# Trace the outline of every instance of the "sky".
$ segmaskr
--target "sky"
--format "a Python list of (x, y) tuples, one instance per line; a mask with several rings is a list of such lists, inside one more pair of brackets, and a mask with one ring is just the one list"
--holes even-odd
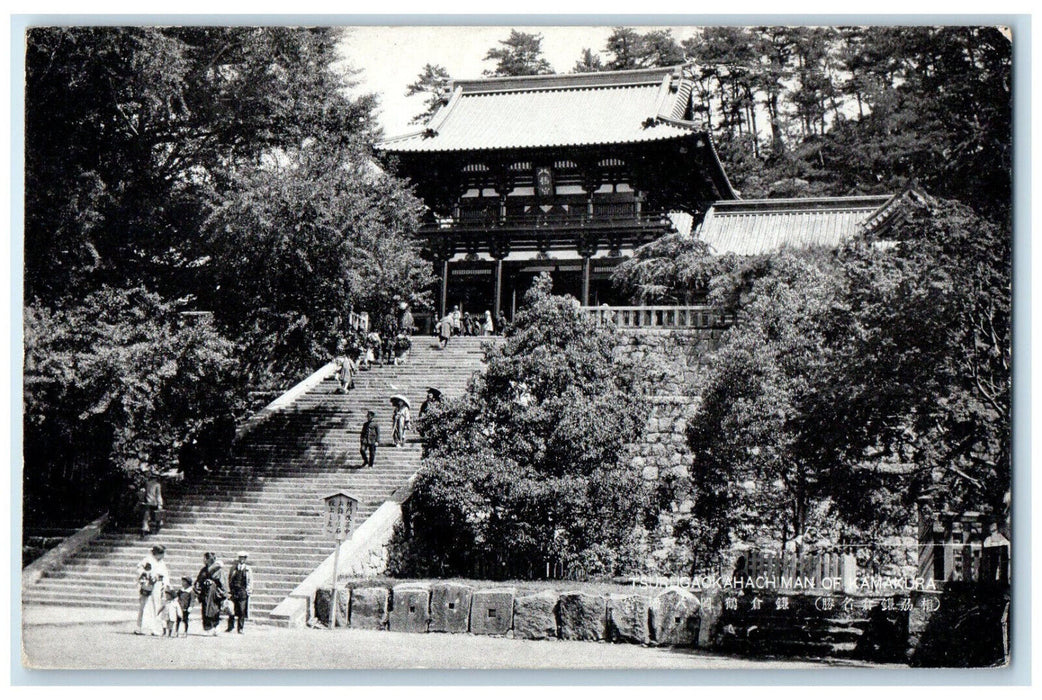
[[(346, 63), (358, 70), (356, 91), (378, 93), (380, 100), (379, 120), (388, 137), (411, 131), (410, 118), (423, 111), (424, 96), (404, 97), (408, 84), (414, 81), (426, 63), (439, 64), (445, 67), (451, 76), (458, 79), (477, 78), (494, 64), (482, 60), (488, 50), (509, 36), (511, 28), (543, 35), (542, 52), (556, 72), (569, 72), (585, 47), (601, 52), (613, 27), (577, 26), (547, 27), (474, 26), (458, 27), (432, 26), (388, 26), (384, 27), (352, 27), (347, 29), (340, 49)], [(690, 27), (670, 27), (678, 42), (692, 35), (696, 29)], [(657, 27), (637, 27), (643, 33)]]

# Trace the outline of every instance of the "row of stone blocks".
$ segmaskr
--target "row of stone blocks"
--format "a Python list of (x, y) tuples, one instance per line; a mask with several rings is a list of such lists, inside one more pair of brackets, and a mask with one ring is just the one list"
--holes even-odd
[[(383, 587), (359, 587), (338, 589), (337, 626), (416, 633), (437, 632), (506, 636), (528, 639), (562, 639), (679, 646), (694, 645), (698, 640), (701, 618), (700, 601), (687, 590), (670, 588), (652, 598), (637, 594), (598, 595), (582, 592), (540, 592), (520, 596), (515, 588), (476, 590), (464, 584), (437, 583), (432, 585), (403, 584), (390, 589)], [(324, 624), (329, 625), (332, 588), (323, 588), (315, 593), (315, 617)]]

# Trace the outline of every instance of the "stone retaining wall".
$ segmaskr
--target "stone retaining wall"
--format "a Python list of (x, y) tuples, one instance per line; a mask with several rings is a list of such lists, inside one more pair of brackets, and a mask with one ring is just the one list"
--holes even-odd
[(708, 354), (717, 348), (726, 329), (718, 328), (674, 329), (667, 330), (645, 329), (621, 329), (617, 331), (616, 357), (637, 361), (648, 361), (653, 371), (660, 375), (655, 395), (667, 396), (692, 395), (692, 388), (699, 373), (705, 364)]
[(718, 346), (724, 329), (718, 328), (660, 330), (648, 329), (619, 329), (615, 354), (616, 358), (645, 362), (655, 377), (654, 393), (650, 398), (652, 409), (641, 440), (630, 448), (630, 462), (649, 481), (656, 481), (666, 475), (684, 476), (688, 474), (693, 462), (687, 443), (687, 425), (697, 408), (698, 398), (695, 393), (696, 380), (704, 369), (707, 355)]
[[(599, 594), (577, 591), (523, 593), (509, 587), (473, 590), (470, 586), (450, 583), (407, 583), (392, 588), (360, 584), (339, 589), (337, 598), (340, 603), (337, 626), (416, 633), (446, 632), (528, 639), (560, 639), (677, 646), (696, 646), (702, 624), (701, 602), (690, 592), (673, 586), (654, 596), (635, 594)], [(326, 588), (315, 591), (315, 622), (328, 626), (332, 589)]]
[[(701, 590), (673, 586), (659, 590), (635, 589), (633, 593), (598, 594), (585, 591), (521, 591), (513, 587), (478, 589), (454, 582), (406, 583), (390, 587), (361, 581), (338, 590), (338, 627), (413, 633), (449, 632), (536, 640), (563, 639), (712, 649), (753, 657), (780, 656), (859, 659), (877, 662), (922, 665), (991, 665), (1001, 658), (1008, 641), (1008, 590), (970, 584), (927, 591), (900, 591), (846, 594), (826, 591), (715, 589)], [(328, 626), (332, 589), (315, 591), (315, 621)], [(976, 645), (968, 654), (964, 647)]]

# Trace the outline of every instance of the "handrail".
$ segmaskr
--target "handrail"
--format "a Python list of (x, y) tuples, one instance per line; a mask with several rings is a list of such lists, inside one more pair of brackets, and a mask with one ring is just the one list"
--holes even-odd
[(459, 216), (442, 218), (436, 221), (423, 224), (421, 228), (425, 230), (476, 228), (544, 227), (548, 228), (562, 226), (582, 227), (591, 226), (658, 226), (673, 225), (667, 211), (610, 211), (569, 213), (555, 212), (541, 212), (534, 214), (513, 214), (509, 212), (504, 218), (496, 211), (491, 209), (487, 211), (475, 210)]
[(619, 306), (585, 306), (580, 309), (601, 324), (611, 323), (620, 328), (666, 329), (677, 328), (707, 328), (712, 329), (725, 328), (734, 323), (734, 315), (709, 305), (669, 306), (665, 305)]

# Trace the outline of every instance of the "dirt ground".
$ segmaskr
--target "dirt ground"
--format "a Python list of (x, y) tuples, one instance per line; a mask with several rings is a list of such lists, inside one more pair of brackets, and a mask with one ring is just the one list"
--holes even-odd
[(204, 636), (196, 620), (188, 637), (172, 639), (134, 635), (132, 620), (98, 610), (93, 619), (81, 613), (70, 620), (57, 611), (43, 608), (23, 611), (22, 664), (31, 669), (242, 669), (619, 669), (703, 669), (824, 668), (835, 664), (794, 661), (759, 661), (714, 655), (694, 650), (660, 648), (590, 642), (521, 640), (467, 635), (394, 633), (388, 631), (292, 629), (252, 625), (244, 635), (220, 633), (217, 637)]

